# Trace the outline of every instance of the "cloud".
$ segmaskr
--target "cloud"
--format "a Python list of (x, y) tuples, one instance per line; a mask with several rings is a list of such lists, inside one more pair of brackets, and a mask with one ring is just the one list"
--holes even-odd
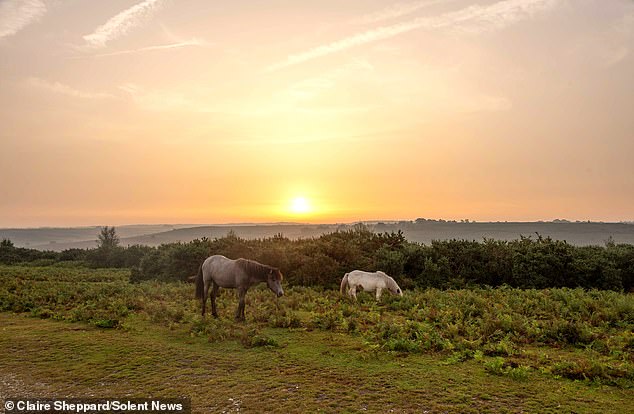
[(88, 99), (103, 99), (114, 98), (115, 96), (111, 94), (101, 92), (97, 93), (80, 91), (70, 86), (57, 82), (50, 82), (41, 78), (31, 77), (27, 81), (30, 86), (47, 90), (53, 92), (77, 98)]
[(611, 37), (617, 38), (616, 42), (620, 43), (611, 48), (604, 46), (605, 48), (602, 54), (602, 59), (604, 66), (613, 66), (624, 60), (631, 55), (631, 46), (634, 35), (634, 12), (631, 12), (623, 17), (612, 30)]
[(615, 65), (619, 63), (625, 59), (630, 55), (630, 49), (624, 46), (621, 46), (610, 49), (611, 48), (605, 48), (599, 53), (600, 61), (604, 67), (610, 67)]
[(126, 34), (136, 27), (143, 23), (145, 19), (149, 17), (154, 11), (160, 7), (164, 0), (145, 0), (119, 13), (110, 19), (104, 24), (96, 29), (93, 33), (83, 36), (88, 45), (92, 47), (103, 47), (110, 41)]
[(433, 6), (439, 4), (445, 4), (457, 1), (458, 0), (422, 0), (424, 1), (419, 1), (395, 4), (377, 12), (365, 15), (353, 20), (352, 24), (369, 24), (402, 17), (413, 13), (421, 9)]
[(618, 32), (624, 35), (629, 36), (634, 33), (634, 4), (630, 6), (630, 12), (624, 15), (616, 25), (614, 29)]
[(443, 26), (454, 26), (461, 30), (477, 34), (491, 31), (500, 30), (506, 27), (532, 17), (537, 14), (542, 13), (555, 7), (560, 0), (506, 0), (486, 6), (472, 6), (457, 12), (446, 14), (450, 18), (448, 22), (443, 22)]
[(15, 34), (28, 25), (40, 19), (47, 11), (46, 5), (42, 1), (36, 0), (6, 0), (0, 3), (0, 39), (4, 37), (10, 36)]
[(350, 80), (351, 77), (358, 79), (362, 78), (365, 74), (374, 72), (374, 67), (366, 61), (362, 60), (355, 60), (351, 62), (334, 69), (313, 77), (296, 82), (273, 97), (288, 102), (289, 107), (288, 110), (302, 109), (302, 105), (308, 103), (325, 92), (336, 88), (338, 82)]
[(470, 113), (477, 112), (495, 112), (506, 111), (512, 109), (513, 105), (512, 101), (506, 97), (502, 96), (480, 95), (465, 96), (462, 100), (458, 99), (456, 104), (452, 109), (456, 112)]
[(208, 43), (198, 38), (192, 38), (192, 39), (169, 44), (157, 45), (133, 49), (118, 51), (113, 52), (94, 55), (96, 57), (103, 57), (130, 54), (140, 53), (149, 51), (153, 51), (173, 49), (187, 47), (206, 46)]
[(584, 67), (590, 65), (594, 67), (607, 68), (615, 66), (632, 56), (632, 47), (634, 40), (634, 3), (624, 10), (624, 14), (613, 21), (606, 27), (600, 28), (600, 30), (588, 33), (583, 40), (574, 45), (570, 50), (570, 54), (583, 62)]
[(380, 27), (363, 32), (296, 54), (290, 55), (284, 61), (268, 66), (267, 71), (273, 71), (362, 45), (386, 39), (418, 29), (437, 29), (451, 27), (465, 27), (471, 32), (479, 33), (491, 30), (498, 30), (553, 6), (557, 0), (506, 0), (485, 6), (475, 5), (456, 11), (433, 17), (421, 17), (404, 22)]
[(143, 110), (154, 111), (182, 111), (196, 113), (200, 112), (204, 113), (213, 112), (208, 106), (194, 100), (190, 96), (180, 92), (175, 92), (164, 90), (147, 90), (141, 86), (133, 83), (130, 83), (119, 86), (119, 89), (127, 94), (138, 107)]

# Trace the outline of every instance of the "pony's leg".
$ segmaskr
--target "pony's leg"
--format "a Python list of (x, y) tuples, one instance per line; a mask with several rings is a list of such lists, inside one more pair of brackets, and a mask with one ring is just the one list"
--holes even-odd
[(379, 301), (380, 301), (380, 297), (381, 297), (382, 290), (381, 288), (377, 288), (376, 291), (376, 300)]
[(212, 282), (211, 300), (212, 310), (212, 316), (216, 318), (218, 317), (216, 305), (216, 299), (219, 288), (219, 286), (214, 282)]
[(206, 281), (204, 284), (204, 290), (203, 295), (201, 300), (202, 302), (202, 313), (201, 313), (203, 317), (205, 316), (206, 308), (206, 303), (209, 292), (209, 285)]
[(357, 293), (357, 287), (353, 285), (351, 286), (350, 287), (349, 292), (350, 296), (356, 300), (357, 300), (356, 291)]
[(239, 288), (238, 290), (239, 302), (235, 317), (237, 321), (243, 321), (246, 319), (245, 316), (245, 297), (247, 289), (243, 288)]

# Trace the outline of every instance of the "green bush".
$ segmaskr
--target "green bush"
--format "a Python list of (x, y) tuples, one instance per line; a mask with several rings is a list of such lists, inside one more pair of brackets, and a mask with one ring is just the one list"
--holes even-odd
[(430, 245), (407, 242), (402, 233), (374, 233), (360, 225), (351, 229), (322, 235), (315, 238), (291, 240), (281, 235), (262, 239), (248, 240), (237, 237), (234, 233), (213, 240), (204, 238), (185, 243), (169, 243), (156, 247), (136, 246), (120, 247), (115, 242), (86, 250), (72, 249), (59, 253), (17, 248), (8, 240), (0, 242), (0, 263), (8, 264), (27, 263), (42, 265), (65, 261), (84, 262), (93, 268), (105, 267), (132, 268), (131, 281), (138, 282), (146, 280), (185, 281), (197, 274), (198, 268), (204, 259), (213, 254), (221, 254), (231, 258), (246, 257), (280, 268), (288, 285), (319, 286), (327, 288), (336, 288), (344, 274), (355, 269), (371, 271), (382, 270), (396, 279), (403, 289), (423, 288), (460, 289), (467, 287), (506, 286), (528, 289), (557, 288), (561, 287), (626, 291), (634, 290), (634, 245), (608, 243), (604, 246), (573, 246), (565, 242), (539, 236), (535, 238), (525, 237), (510, 242), (485, 239), (481, 242), (464, 240), (433, 241)]
[(240, 337), (240, 341), (245, 348), (262, 347), (279, 347), (279, 343), (275, 339), (262, 334), (256, 329), (252, 329), (244, 332)]

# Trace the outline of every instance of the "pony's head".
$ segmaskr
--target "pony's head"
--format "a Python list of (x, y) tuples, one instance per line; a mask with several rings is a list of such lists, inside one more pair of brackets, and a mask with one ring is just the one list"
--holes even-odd
[(393, 278), (389, 277), (388, 277), (389, 282), (387, 285), (387, 287), (391, 294), (402, 296), (403, 296), (403, 292), (402, 291), (398, 285), (394, 280)]
[(267, 279), (267, 284), (270, 290), (274, 293), (279, 297), (285, 295), (281, 285), (282, 279), (283, 281), (283, 276), (280, 270), (276, 268), (271, 268), (268, 274)]

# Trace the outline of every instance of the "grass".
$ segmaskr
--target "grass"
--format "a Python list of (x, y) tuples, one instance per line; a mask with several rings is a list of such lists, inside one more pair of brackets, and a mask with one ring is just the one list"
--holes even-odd
[(448, 366), (434, 355), (396, 356), (381, 352), (373, 358), (359, 358), (358, 349), (362, 345), (358, 339), (342, 333), (293, 331), (276, 328), (264, 329), (265, 333), (282, 345), (246, 348), (238, 341), (209, 342), (204, 338), (185, 336), (183, 331), (156, 326), (140, 319), (131, 321), (128, 330), (105, 330), (83, 324), (69, 324), (4, 313), (0, 315), (1, 330), (0, 349), (0, 375), (10, 374), (23, 384), (22, 391), (37, 394), (76, 396), (190, 396), (195, 412), (245, 411), (310, 412), (414, 412), (547, 412), (622, 412), (634, 403), (634, 397), (630, 391), (608, 386), (589, 386), (582, 383), (548, 378), (530, 371), (520, 383), (512, 377), (488, 375), (476, 360)]
[(288, 294), (277, 302), (269, 291), (257, 289), (247, 295), (247, 323), (236, 323), (231, 319), (236, 305), (235, 295), (227, 291), (219, 297), (220, 319), (201, 319), (191, 285), (155, 283), (128, 284), (128, 271), (40, 267), (0, 267), (0, 320), (0, 379), (0, 396), (8, 397), (12, 389), (32, 395), (97, 396), (191, 396), (194, 412), (362, 412), (607, 412), (627, 412), (634, 404), (632, 357), (634, 316), (632, 295), (609, 292), (560, 289), (543, 290), (491, 289), (407, 292), (403, 298), (387, 297), (377, 305), (369, 295), (361, 295), (359, 303), (353, 303), (334, 292), (298, 287), (286, 289)]

